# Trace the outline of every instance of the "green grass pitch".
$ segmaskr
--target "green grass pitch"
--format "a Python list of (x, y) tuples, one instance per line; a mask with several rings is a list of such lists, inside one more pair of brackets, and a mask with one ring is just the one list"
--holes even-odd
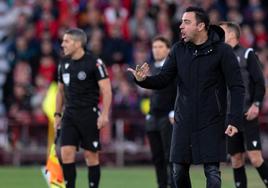
[[(152, 167), (126, 167), (122, 168), (104, 167), (102, 170), (102, 176), (100, 186), (100, 188), (156, 188), (155, 177), (154, 171)], [(0, 166), (0, 188), (46, 188), (48, 187), (42, 175), (41, 171), (41, 167), (37, 166), (29, 167), (6, 167)], [(199, 166), (192, 166), (190, 171), (191, 175), (192, 185), (193, 188), (205, 188), (205, 180), (203, 172), (203, 168)], [(248, 188), (263, 188), (264, 186), (259, 177), (255, 169), (249, 166), (247, 167), (248, 181)], [(234, 188), (232, 174), (230, 167), (225, 167), (225, 166), (221, 168), (222, 174), (222, 188)], [(84, 188), (88, 187), (87, 180), (87, 173), (86, 168), (77, 168), (77, 177), (76, 188)]]

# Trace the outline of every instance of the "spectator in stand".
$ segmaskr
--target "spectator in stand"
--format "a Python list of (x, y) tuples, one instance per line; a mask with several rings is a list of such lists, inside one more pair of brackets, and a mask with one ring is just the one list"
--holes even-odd
[(78, 25), (81, 28), (89, 35), (91, 35), (94, 30), (99, 29), (103, 31), (104, 29), (104, 25), (102, 13), (96, 6), (98, 5), (94, 4), (91, 4), (90, 1), (89, 1), (85, 11), (84, 11), (79, 14)]
[(56, 4), (59, 10), (58, 13), (59, 14), (58, 16), (59, 26), (68, 27), (74, 27), (77, 25), (77, 21), (75, 17), (78, 12), (77, 12), (79, 9), (79, 1), (77, 0), (71, 0), (67, 1), (65, 0), (63, 1), (57, 1), (57, 4)]
[(227, 14), (227, 20), (237, 23), (241, 24), (242, 22), (243, 24), (244, 19), (243, 21), (243, 16), (240, 11), (239, 9), (235, 9), (233, 8), (229, 10)]
[(34, 59), (35, 53), (34, 55), (35, 51), (34, 49), (29, 47), (29, 44), (27, 38), (23, 35), (19, 35), (11, 44), (8, 49), (8, 56), (11, 68), (12, 67), (14, 67), (18, 60), (23, 59), (29, 61), (29, 62), (32, 66), (33, 63), (32, 62), (35, 58)]
[(56, 69), (56, 63), (53, 58), (52, 56), (42, 56), (40, 60), (40, 63), (38, 71), (38, 75), (42, 76), (46, 81), (46, 82), (51, 83), (54, 79), (55, 81)]
[(32, 81), (32, 75), (31, 77), (32, 71), (32, 70), (30, 66), (28, 61), (24, 60), (19, 60), (15, 66), (13, 70), (13, 79), (14, 83), (19, 83), (25, 85), (30, 85)]
[(249, 27), (251, 26), (247, 24), (243, 24), (241, 27), (241, 33), (240, 42), (242, 46), (246, 47), (250, 47), (254, 45), (254, 43), (255, 37), (251, 27)]
[(89, 39), (88, 45), (88, 49), (90, 49), (95, 56), (100, 58), (105, 62), (107, 62), (107, 63), (106, 63), (108, 67), (110, 66), (109, 61), (110, 54), (105, 53), (103, 44), (104, 38), (103, 40), (104, 36), (103, 30), (99, 29), (95, 28), (97, 29), (92, 30), (92, 32)]
[(57, 21), (50, 12), (44, 12), (41, 14), (41, 18), (36, 24), (36, 34), (37, 38), (41, 38), (43, 32), (48, 31), (53, 40), (56, 40), (58, 36), (58, 23)]
[(42, 105), (45, 97), (47, 93), (47, 90), (49, 86), (50, 82), (45, 78), (42, 75), (38, 74), (35, 78), (35, 84), (33, 90), (32, 95), (30, 99), (30, 104), (32, 108), (32, 110), (33, 122), (38, 125), (43, 125), (47, 124), (47, 118), (43, 111)]
[(249, 0), (247, 6), (245, 7), (243, 12), (244, 12), (245, 19), (250, 23), (254, 22), (254, 12), (259, 10), (263, 8), (261, 7), (264, 7), (264, 5), (263, 5), (261, 0)]
[(219, 9), (210, 9), (212, 10), (208, 10), (210, 11), (208, 12), (211, 23), (212, 24), (217, 25), (218, 24), (220, 20), (222, 20), (220, 13), (218, 10)]
[(115, 111), (128, 110), (134, 110), (138, 108), (139, 104), (139, 98), (137, 90), (137, 87), (131, 83), (130, 83), (125, 74), (124, 69), (125, 71), (126, 67), (118, 65), (119, 64), (115, 64), (111, 66), (111, 70), (112, 86), (114, 95), (113, 106), (115, 110)]
[(136, 7), (134, 15), (130, 20), (129, 23), (130, 32), (132, 39), (135, 38), (137, 38), (138, 28), (144, 28), (148, 34), (151, 39), (155, 34), (155, 29), (153, 20), (147, 15), (147, 11), (146, 7), (141, 6), (137, 6), (139, 7)]
[(114, 26), (118, 27), (118, 28), (123, 39), (129, 39), (129, 35), (128, 22), (128, 17), (129, 13), (127, 9), (122, 6), (121, 0), (110, 0), (110, 6), (105, 9), (104, 12), (104, 17), (105, 25), (108, 35), (111, 36), (113, 35)]
[(128, 42), (123, 38), (121, 31), (120, 25), (117, 21), (115, 24), (110, 27), (110, 36), (103, 42), (105, 42), (104, 51), (107, 54), (111, 57), (109, 61), (110, 64), (114, 64), (116, 63), (123, 64), (128, 62), (128, 58), (130, 53), (130, 50)]
[(29, 125), (32, 123), (32, 118), (30, 102), (30, 96), (29, 89), (28, 85), (27, 85), (23, 83), (14, 83), (13, 93), (8, 100), (8, 112), (9, 124), (8, 129), (11, 139), (11, 143), (14, 148), (18, 147), (18, 141), (21, 143), (26, 144), (29, 138), (22, 138), (21, 135), (22, 137), (21, 129), (24, 127), (27, 132), (30, 130), (27, 130)]
[(173, 36), (172, 33), (170, 19), (166, 11), (160, 11), (157, 16), (156, 21), (156, 27), (157, 33), (158, 33), (163, 36), (167, 38), (168, 40), (172, 41)]
[(254, 28), (252, 29), (254, 29), (255, 37), (255, 45), (257, 49), (262, 49), (266, 47), (268, 43), (267, 44), (268, 39), (268, 35), (266, 30), (265, 25), (260, 22), (258, 22), (254, 24)]

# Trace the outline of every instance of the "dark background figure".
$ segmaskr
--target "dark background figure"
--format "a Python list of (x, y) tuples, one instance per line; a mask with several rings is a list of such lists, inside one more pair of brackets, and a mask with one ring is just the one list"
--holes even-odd
[(240, 35), (240, 27), (236, 23), (228, 22), (223, 22), (219, 24), (225, 32), (225, 42), (233, 48), (234, 52), (237, 57), (241, 71), (242, 77), (246, 91), (245, 95), (244, 108), (244, 119), (243, 124), (242, 131), (230, 138), (228, 138), (228, 152), (231, 156), (231, 161), (233, 169), (234, 174), (235, 186), (241, 188), (247, 188), (247, 180), (245, 168), (245, 154), (247, 153), (251, 163), (257, 170), (267, 188), (268, 186), (268, 168), (262, 156), (258, 117), (265, 92), (265, 86), (264, 79), (260, 63), (252, 48), (246, 48), (242, 47), (239, 43)]
[[(169, 161), (171, 140), (172, 130), (172, 125), (169, 121), (169, 114), (174, 108), (175, 101), (176, 95), (176, 84), (174, 79), (174, 82), (171, 82), (169, 86), (164, 89), (160, 90), (153, 91), (150, 97), (150, 111), (146, 118), (146, 129), (152, 155), (152, 160), (155, 167), (156, 174), (157, 180), (158, 188), (166, 188), (171, 185), (171, 165)], [(168, 39), (162, 36), (156, 36), (152, 41), (152, 50), (154, 62), (151, 73), (154, 75), (159, 73), (170, 50), (171, 45)]]

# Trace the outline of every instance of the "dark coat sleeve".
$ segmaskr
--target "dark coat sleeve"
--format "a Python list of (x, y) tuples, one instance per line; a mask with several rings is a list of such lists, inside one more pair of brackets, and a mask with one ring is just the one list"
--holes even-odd
[(247, 63), (248, 71), (250, 75), (251, 80), (253, 81), (254, 89), (253, 101), (255, 102), (256, 101), (262, 102), (263, 98), (265, 94), (265, 84), (264, 77), (262, 72), (260, 63), (258, 59), (258, 58), (253, 51), (250, 51), (248, 56)]
[(245, 89), (244, 87), (240, 69), (238, 62), (234, 53), (233, 52), (232, 48), (230, 46), (224, 45), (224, 48), (222, 49), (223, 53), (221, 64), (226, 83), (230, 92), (231, 99), (230, 108), (230, 113), (228, 114), (227, 121), (228, 125), (232, 125), (240, 129), (242, 123), (243, 117), (243, 109), (244, 101)]
[(177, 65), (175, 55), (175, 48), (173, 47), (165, 61), (163, 66), (159, 74), (151, 76), (148, 76), (144, 81), (138, 82), (135, 78), (135, 82), (140, 86), (144, 88), (151, 89), (158, 89), (156, 90), (162, 89), (166, 87), (176, 78), (177, 72)]

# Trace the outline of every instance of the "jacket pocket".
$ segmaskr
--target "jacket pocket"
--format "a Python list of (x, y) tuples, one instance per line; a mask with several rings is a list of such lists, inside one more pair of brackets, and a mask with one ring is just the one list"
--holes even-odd
[(223, 112), (222, 111), (222, 108), (218, 95), (219, 90), (218, 92), (217, 88), (215, 91), (215, 95), (218, 109), (219, 113)]

